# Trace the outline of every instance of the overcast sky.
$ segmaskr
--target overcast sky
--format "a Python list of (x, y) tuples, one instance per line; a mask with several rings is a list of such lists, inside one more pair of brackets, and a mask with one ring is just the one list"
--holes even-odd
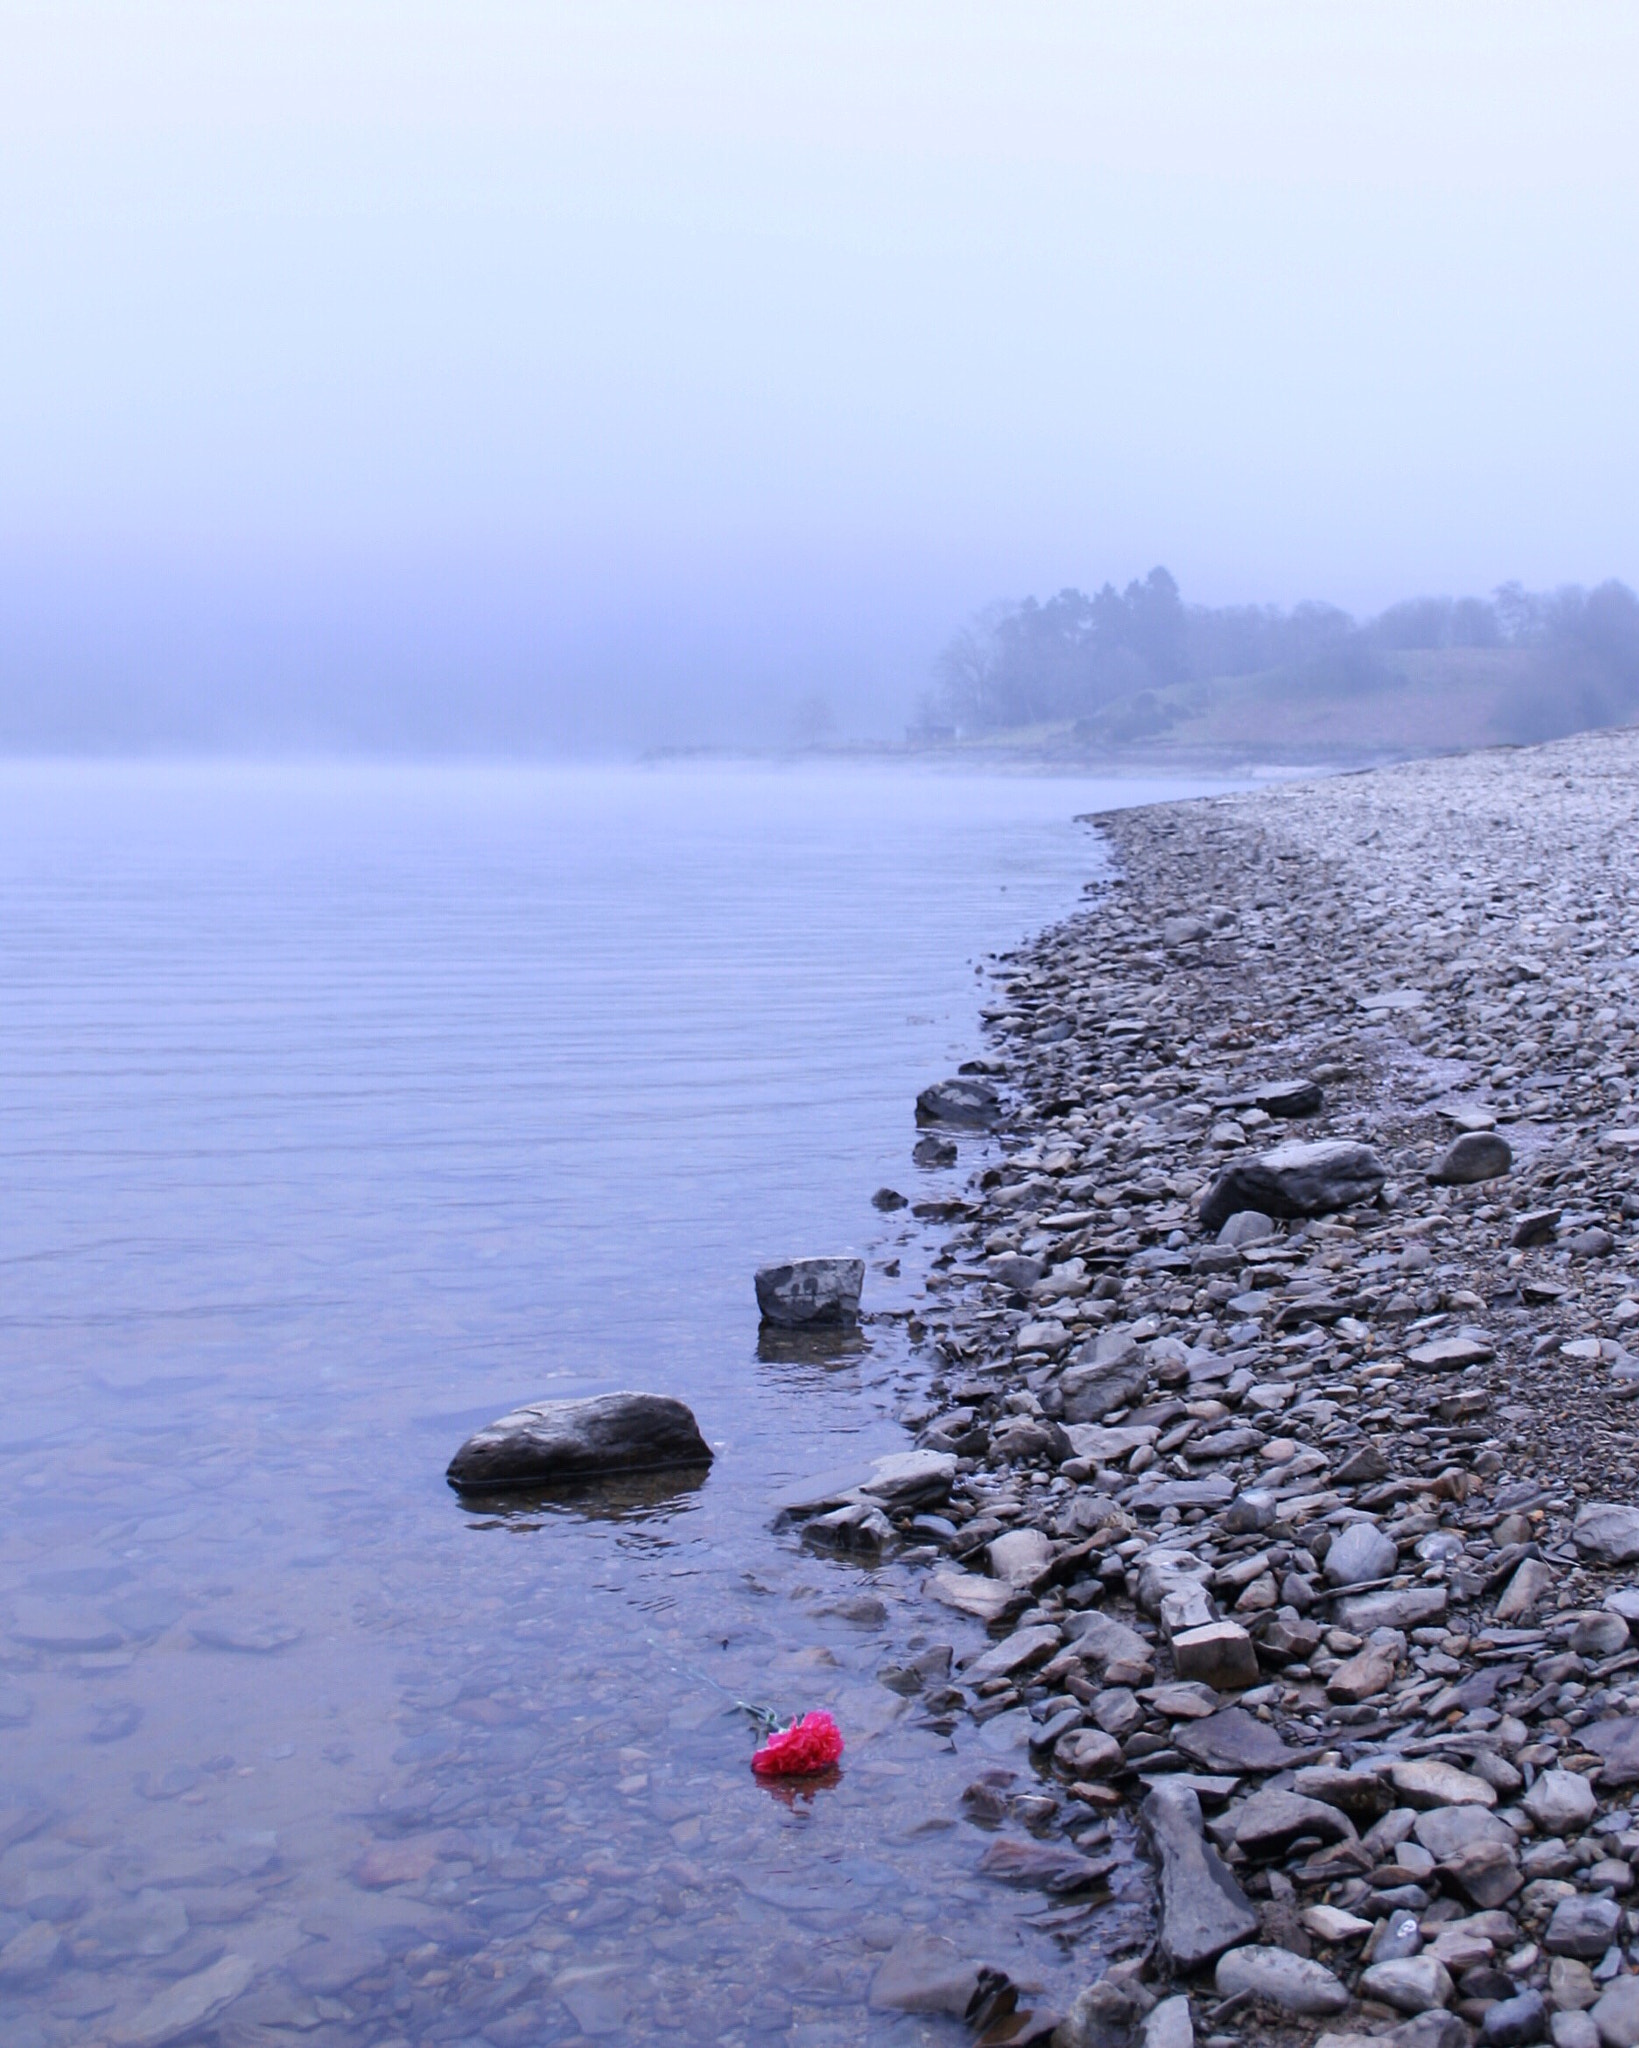
[(1639, 576), (1639, 381), (1631, 368), (1639, 297), (1639, 9), (1612, 3), (994, 0), (584, 0), (0, 0), (0, 690), (256, 696), (304, 674), (408, 707), (534, 694), (563, 737), (701, 736), (821, 686), (854, 728), (897, 726), (947, 631), (984, 600), (1170, 567), (1195, 599), (1327, 597), (1362, 610), (1410, 592)]

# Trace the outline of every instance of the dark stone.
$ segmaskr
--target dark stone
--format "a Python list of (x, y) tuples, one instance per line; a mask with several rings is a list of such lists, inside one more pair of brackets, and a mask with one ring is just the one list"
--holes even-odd
[(1260, 1929), (1259, 1917), (1223, 1860), (1204, 1840), (1200, 1801), (1190, 1788), (1161, 1781), (1147, 1796), (1140, 1810), (1161, 1864), (1161, 1948), (1172, 1967), (1183, 1972), (1201, 1968), (1235, 1945), (1256, 1939)]
[(1001, 1103), (997, 1091), (986, 1081), (977, 1077), (958, 1076), (921, 1090), (916, 1101), (916, 1119), (919, 1124), (940, 1123), (973, 1128), (986, 1128), (1000, 1119)]
[(763, 1267), (755, 1275), (755, 1294), (762, 1319), (781, 1328), (802, 1329), (853, 1325), (857, 1320), (864, 1275), (864, 1261), (851, 1257), (809, 1257)]
[(1534, 1990), (1526, 1990), (1515, 1997), (1497, 2002), (1487, 2010), (1481, 2025), (1479, 2038), (1483, 2048), (1527, 2048), (1546, 2039), (1548, 2031), (1548, 2012), (1541, 1994)]
[(958, 1147), (954, 1141), (929, 1133), (919, 1138), (913, 1148), (912, 1157), (914, 1165), (924, 1168), (942, 1168), (956, 1164), (958, 1157)]
[(1176, 1748), (1210, 1772), (1260, 1774), (1293, 1767), (1302, 1760), (1302, 1753), (1291, 1749), (1272, 1727), (1241, 1707), (1231, 1707), (1177, 1729), (1172, 1737)]
[(1237, 1211), (1253, 1209), (1277, 1218), (1320, 1216), (1376, 1197), (1386, 1177), (1386, 1169), (1368, 1145), (1348, 1140), (1289, 1141), (1254, 1159), (1232, 1165), (1220, 1175), (1201, 1206), (1201, 1229), (1213, 1234)]
[(1462, 1134), (1447, 1148), (1429, 1174), (1430, 1181), (1441, 1185), (1470, 1185), (1501, 1177), (1511, 1171), (1514, 1157), (1507, 1141), (1494, 1131), (1470, 1131)]
[(668, 1397), (622, 1392), (579, 1401), (542, 1401), (514, 1410), (469, 1438), (448, 1465), (446, 1478), (457, 1489), (475, 1492), (578, 1480), (605, 1474), (710, 1465), (713, 1455), (686, 1404)]
[(1252, 1103), (1271, 1117), (1286, 1119), (1304, 1118), (1318, 1114), (1324, 1106), (1323, 1090), (1318, 1082), (1307, 1078), (1261, 1083), (1251, 1091)]
[(882, 1212), (892, 1212), (907, 1206), (907, 1198), (894, 1189), (887, 1187), (880, 1187), (872, 1196), (872, 1206)]

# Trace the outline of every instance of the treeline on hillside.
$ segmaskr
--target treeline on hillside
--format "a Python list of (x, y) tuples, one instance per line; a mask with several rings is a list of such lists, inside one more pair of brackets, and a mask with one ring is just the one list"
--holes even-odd
[(1534, 593), (1509, 582), (1485, 598), (1416, 597), (1363, 621), (1330, 604), (1204, 606), (1185, 603), (1171, 573), (1161, 566), (1119, 591), (1109, 582), (1091, 596), (1070, 587), (1050, 598), (992, 605), (955, 636), (940, 655), (930, 716), (970, 732), (1092, 718), (1109, 705), (1169, 686), (1260, 674), (1296, 690), (1333, 694), (1366, 692), (1402, 678), (1405, 669), (1393, 657), (1420, 650), (1514, 649), (1524, 656), (1511, 704), (1512, 738), (1534, 739), (1619, 721), (1639, 709), (1639, 598), (1620, 581)]

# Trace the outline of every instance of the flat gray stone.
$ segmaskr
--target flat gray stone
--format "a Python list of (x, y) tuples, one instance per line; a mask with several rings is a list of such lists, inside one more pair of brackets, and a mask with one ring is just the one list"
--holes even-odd
[(1161, 1782), (1147, 1795), (1139, 1812), (1161, 1863), (1160, 1945), (1171, 1966), (1180, 1971), (1196, 1970), (1259, 1932), (1258, 1915), (1220, 1856), (1205, 1842), (1199, 1797), (1189, 1788)]
[(1276, 1226), (1272, 1218), (1258, 1210), (1243, 1209), (1235, 1211), (1225, 1221), (1217, 1232), (1217, 1243), (1231, 1247), (1262, 1242), (1274, 1236)]
[(1221, 1620), (1182, 1630), (1170, 1636), (1176, 1674), (1180, 1680), (1198, 1682), (1219, 1690), (1240, 1690), (1259, 1683), (1260, 1673), (1256, 1650), (1248, 1631), (1238, 1623)]
[(1573, 1540), (1581, 1555), (1603, 1563), (1627, 1563), (1639, 1557), (1639, 1507), (1609, 1502), (1589, 1502), (1579, 1510), (1572, 1531)]
[(1282, 1855), (1299, 1837), (1314, 1836), (1325, 1842), (1355, 1839), (1356, 1829), (1339, 1809), (1292, 1791), (1264, 1789), (1253, 1794), (1236, 1814), (1235, 1845), (1253, 1856)]
[(997, 1621), (1020, 1597), (1017, 1590), (1002, 1583), (954, 1568), (933, 1572), (924, 1583), (924, 1592), (939, 1603), (986, 1623)]
[(1444, 1863), (1475, 1842), (1495, 1842), (1512, 1849), (1517, 1841), (1513, 1831), (1489, 1809), (1476, 1805), (1439, 1807), (1419, 1812), (1412, 1830), (1414, 1838), (1435, 1857), (1437, 1862)]
[(1173, 1746), (1209, 1771), (1236, 1774), (1263, 1774), (1292, 1767), (1300, 1761), (1303, 1753), (1290, 1748), (1273, 1728), (1243, 1708), (1232, 1707), (1173, 1731)]
[(12, 1635), (32, 1647), (64, 1653), (89, 1654), (117, 1649), (125, 1640), (124, 1632), (97, 1609), (76, 1601), (44, 1599), (21, 1594), (12, 1601), (13, 1613)]
[(1044, 1625), (1018, 1631), (978, 1656), (964, 1671), (965, 1682), (976, 1684), (992, 1678), (1006, 1676), (1045, 1656), (1060, 1644), (1060, 1631), (1056, 1626)]
[(713, 1456), (686, 1404), (669, 1397), (623, 1392), (583, 1400), (541, 1401), (514, 1410), (471, 1436), (451, 1460), (446, 1476), (453, 1487), (472, 1492), (545, 1485), (615, 1473), (709, 1466)]
[(1335, 1807), (1357, 1824), (1371, 1825), (1395, 1804), (1392, 1788), (1381, 1774), (1365, 1770), (1350, 1771), (1335, 1766), (1313, 1765), (1300, 1768), (1294, 1775), (1293, 1789), (1301, 1795)]
[(774, 1500), (775, 1522), (796, 1521), (856, 1502), (879, 1506), (933, 1505), (947, 1497), (958, 1466), (954, 1454), (927, 1449), (891, 1454), (824, 1472), (791, 1487)]
[(1379, 1627), (1408, 1629), (1443, 1620), (1447, 1611), (1448, 1595), (1445, 1587), (1413, 1586), (1408, 1588), (1345, 1596), (1334, 1604), (1333, 1619), (1337, 1626), (1351, 1633), (1366, 1636)]
[[(1518, 1851), (1512, 1843), (1496, 1839), (1476, 1839), (1457, 1849), (1438, 1865), (1442, 1876), (1452, 1884), (1476, 1907), (1487, 1910), (1500, 1907), (1521, 1888), (1524, 1880), (1518, 1865)], [(1476, 1809), (1450, 1809), (1459, 1812), (1472, 1812)]]
[(1035, 1586), (1051, 1568), (1054, 1558), (1054, 1548), (1050, 1539), (1040, 1530), (1026, 1528), (1009, 1530), (986, 1547), (993, 1575), (1008, 1584), (1026, 1588)]
[(1497, 1804), (1497, 1790), (1484, 1780), (1451, 1764), (1435, 1758), (1413, 1758), (1394, 1762), (1389, 1773), (1392, 1784), (1406, 1806), (1422, 1809), (1449, 1806), (1478, 1806), (1489, 1809)]
[(1201, 1207), (1201, 1228), (1215, 1234), (1236, 1211), (1255, 1210), (1276, 1218), (1314, 1217), (1376, 1198), (1386, 1178), (1386, 1169), (1370, 1147), (1359, 1142), (1335, 1139), (1287, 1142), (1249, 1161), (1237, 1162), (1218, 1176)]
[(1164, 1481), (1150, 1486), (1140, 1486), (1126, 1503), (1134, 1510), (1158, 1512), (1168, 1507), (1216, 1509), (1227, 1505), (1235, 1496), (1235, 1485), (1225, 1474), (1213, 1474), (1200, 1479)]
[(1427, 1370), (1455, 1372), (1474, 1364), (1485, 1362), (1494, 1356), (1494, 1345), (1480, 1339), (1462, 1335), (1436, 1339), (1409, 1352), (1411, 1362)]
[(0, 1987), (19, 1988), (43, 1980), (57, 1964), (62, 1950), (62, 1940), (56, 1928), (45, 1920), (32, 1920), (10, 1938), (0, 1950)]
[(1213, 1984), (1220, 1999), (1247, 1993), (1259, 2002), (1298, 2018), (1323, 2018), (1344, 2011), (1349, 2003), (1349, 1991), (1336, 1975), (1322, 1965), (1279, 1947), (1236, 1947), (1218, 1958)]

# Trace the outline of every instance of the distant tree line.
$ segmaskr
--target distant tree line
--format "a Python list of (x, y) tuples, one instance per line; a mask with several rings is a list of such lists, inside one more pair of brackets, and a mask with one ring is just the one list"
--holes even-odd
[(928, 716), (972, 732), (1094, 717), (1109, 706), (1179, 684), (1266, 673), (1296, 690), (1334, 694), (1379, 688), (1401, 673), (1392, 656), (1419, 650), (1512, 649), (1525, 651), (1511, 714), (1518, 738), (1533, 739), (1618, 721), (1639, 709), (1639, 598), (1620, 581), (1534, 593), (1507, 582), (1486, 598), (1416, 597), (1401, 602), (1362, 622), (1330, 603), (1306, 602), (1292, 607), (1186, 605), (1170, 572), (1159, 566), (1119, 590), (1108, 581), (1093, 596), (1069, 587), (1052, 597), (991, 605), (954, 636), (939, 656)]

